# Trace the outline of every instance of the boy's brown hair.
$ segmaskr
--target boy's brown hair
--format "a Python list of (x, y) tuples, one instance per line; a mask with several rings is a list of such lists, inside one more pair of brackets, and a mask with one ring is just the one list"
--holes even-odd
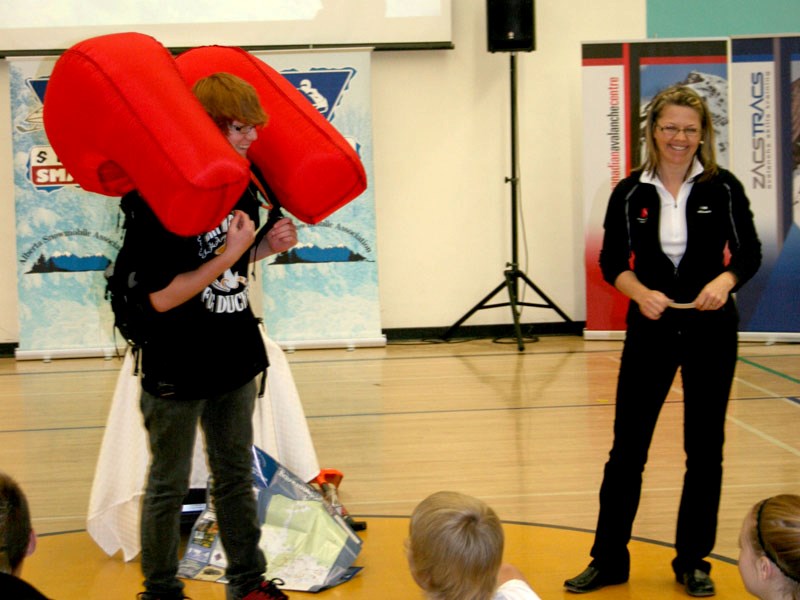
[(262, 106), (257, 92), (252, 85), (240, 78), (229, 73), (219, 72), (200, 79), (195, 84), (192, 90), (207, 112), (221, 130), (226, 131), (233, 121), (237, 121), (245, 125), (264, 126), (268, 121), (268, 116)]

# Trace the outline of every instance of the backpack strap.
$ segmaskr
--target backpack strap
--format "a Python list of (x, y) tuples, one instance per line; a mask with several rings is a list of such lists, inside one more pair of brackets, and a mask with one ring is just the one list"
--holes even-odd
[(250, 169), (250, 176), (251, 180), (256, 186), (261, 194), (263, 199), (261, 203), (262, 207), (270, 211), (273, 210), (273, 204), (264, 186), (254, 172)]
[(259, 170), (254, 166), (252, 166), (250, 174), (251, 179), (263, 195), (268, 204), (261, 205), (269, 211), (266, 223), (258, 230), (253, 246), (257, 247), (265, 235), (275, 224), (279, 220), (285, 216), (282, 211), (280, 202)]

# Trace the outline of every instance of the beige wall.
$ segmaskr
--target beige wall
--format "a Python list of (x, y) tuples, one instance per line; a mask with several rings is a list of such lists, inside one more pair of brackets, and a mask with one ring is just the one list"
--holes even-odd
[[(453, 0), (454, 51), (376, 52), (372, 68), (374, 167), (382, 328), (448, 327), (501, 281), (506, 264), (511, 258), (511, 189), (503, 180), (510, 174), (510, 54), (486, 51), (485, 0)], [(536, 0), (536, 52), (518, 54), (518, 122), (520, 192), (518, 198), (525, 217), (520, 221), (519, 267), (574, 320), (585, 320), (581, 170), (581, 41), (644, 39), (646, 31), (645, 4), (642, 0)], [(0, 343), (18, 341), (13, 190), (7, 88), (7, 64), (0, 67), (0, 137), (0, 270), (4, 283), (0, 288)], [(479, 311), (466, 325), (510, 323), (508, 308)], [(553, 310), (526, 308), (522, 319), (527, 322), (561, 321)], [(526, 300), (540, 301), (529, 289)]]

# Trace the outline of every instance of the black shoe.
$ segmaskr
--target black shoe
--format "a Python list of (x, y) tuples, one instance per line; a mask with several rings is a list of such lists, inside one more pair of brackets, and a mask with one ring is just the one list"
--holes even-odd
[(706, 597), (715, 595), (715, 586), (709, 574), (699, 569), (693, 571), (684, 573), (676, 578), (678, 582), (684, 585), (687, 595), (695, 597)]
[(575, 593), (583, 593), (590, 592), (605, 586), (610, 585), (622, 584), (628, 581), (628, 574), (623, 575), (613, 574), (606, 571), (602, 571), (595, 567), (590, 565), (582, 573), (571, 579), (567, 579), (564, 583), (566, 590)]

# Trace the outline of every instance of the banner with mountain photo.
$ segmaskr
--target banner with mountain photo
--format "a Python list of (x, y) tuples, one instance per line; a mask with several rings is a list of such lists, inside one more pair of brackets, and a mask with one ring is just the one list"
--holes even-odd
[(628, 302), (624, 296), (603, 280), (598, 263), (603, 233), (603, 221), (609, 196), (614, 186), (640, 164), (643, 151), (642, 125), (651, 99), (663, 88), (678, 83), (689, 86), (705, 98), (714, 117), (717, 159), (726, 168), (729, 162), (728, 103), (728, 73), (727, 40), (712, 40), (588, 43), (582, 45), (583, 114), (583, 188), (587, 316), (584, 334), (587, 339), (617, 338), (623, 336)]
[(293, 83), (357, 150), (367, 174), (368, 186), (364, 193), (319, 223), (310, 225), (297, 221), (299, 243), (294, 249), (263, 261), (264, 317), (270, 337), (287, 349), (310, 347), (348, 347), (385, 345), (385, 337), (381, 332), (374, 200), (370, 90), (370, 53), (366, 51), (256, 54)]
[(42, 119), (43, 97), (56, 58), (9, 58), (15, 205), (19, 326), (19, 343), (16, 353), (17, 358), (49, 358), (72, 356), (100, 356), (113, 352), (113, 320), (109, 304), (104, 298), (105, 286), (104, 271), (121, 246), (122, 232), (118, 219), (120, 214), (117, 200), (83, 191), (64, 168), (47, 140)]
[[(56, 156), (44, 131), (42, 113), (44, 95), (56, 58), (52, 57), (9, 58), (16, 223), (17, 272), (20, 339), (16, 357), (23, 359), (113, 355), (115, 345), (125, 345), (119, 335), (115, 336), (109, 302), (105, 299), (104, 269), (116, 257), (122, 242), (121, 214), (118, 199), (89, 193), (78, 186)], [(292, 251), (262, 262), (260, 284), (266, 290), (265, 313), (271, 337), (286, 347), (317, 343), (340, 346), (385, 344), (380, 325), (372, 179), (370, 93), (370, 55), (365, 51), (332, 53), (298, 53), (267, 55), (260, 57), (285, 75), (356, 148), (367, 171), (369, 187), (363, 194), (316, 226), (299, 223), (300, 245)], [(255, 307), (259, 302), (257, 286), (250, 290)]]

